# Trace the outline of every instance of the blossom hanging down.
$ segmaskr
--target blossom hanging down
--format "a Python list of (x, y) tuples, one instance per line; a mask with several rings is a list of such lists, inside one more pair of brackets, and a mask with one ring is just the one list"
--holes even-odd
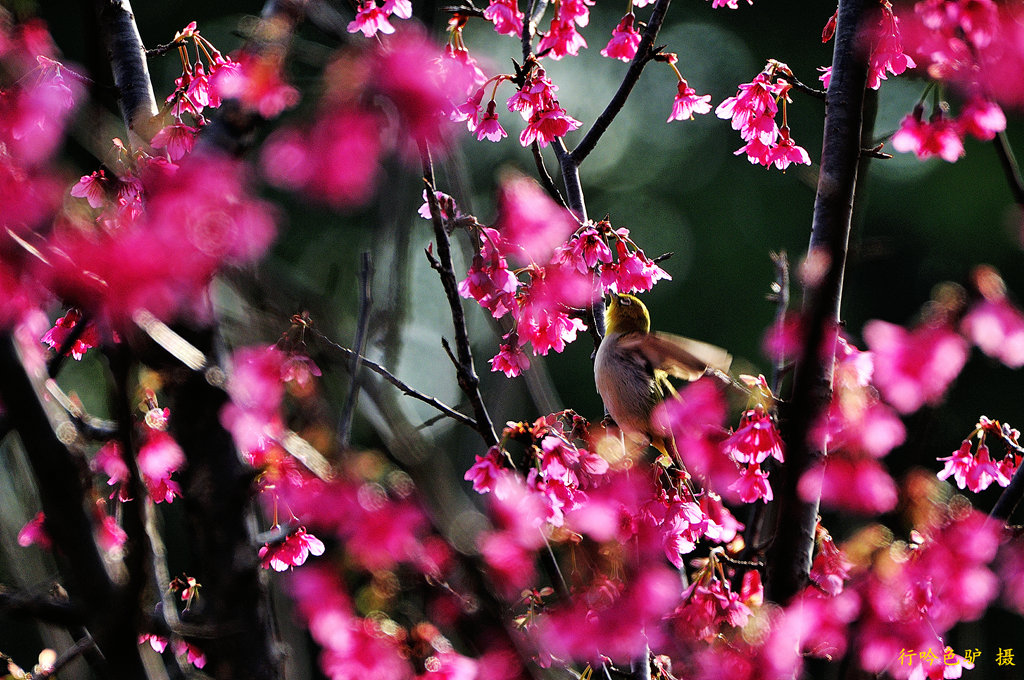
[[(765, 69), (749, 83), (741, 84), (735, 96), (727, 98), (716, 109), (716, 115), (723, 119), (731, 119), (732, 128), (739, 131), (745, 145), (736, 151), (735, 155), (745, 154), (750, 162), (768, 167), (773, 165), (784, 171), (791, 163), (810, 164), (810, 157), (803, 148), (796, 145), (790, 136), (788, 124), (788, 95), (793, 86), (783, 77), (793, 75), (788, 67), (780, 62), (770, 60)], [(781, 129), (775, 119), (782, 103), (783, 120)]]

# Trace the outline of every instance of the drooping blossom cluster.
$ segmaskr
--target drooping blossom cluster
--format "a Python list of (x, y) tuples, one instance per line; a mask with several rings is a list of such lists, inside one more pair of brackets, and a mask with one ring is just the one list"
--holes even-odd
[[(280, 127), (269, 137), (262, 150), (264, 176), (273, 185), (300, 192), (336, 208), (357, 208), (373, 197), (385, 158), (393, 152), (406, 159), (417, 140), (443, 148), (447, 135), (445, 119), (455, 109), (449, 98), (458, 99), (476, 81), (475, 68), (457, 60), (458, 51), (442, 51), (417, 30), (409, 29), (390, 38), (383, 44), (354, 46), (335, 55), (333, 65), (325, 70), (324, 96), (310, 125)], [(387, 108), (376, 105), (385, 100), (398, 112), (400, 131), (389, 128), (396, 123)]]
[(365, 37), (370, 38), (378, 33), (391, 34), (395, 32), (395, 28), (388, 18), (392, 16), (402, 19), (411, 19), (413, 9), (411, 0), (385, 0), (383, 6), (378, 6), (376, 0), (364, 0), (358, 4), (355, 19), (348, 24), (347, 29), (349, 33), (362, 32)]
[[(452, 111), (451, 119), (456, 122), (465, 122), (469, 131), (477, 133), (477, 138), (498, 141), (507, 135), (498, 122), (495, 97), (498, 86), (505, 81), (514, 83), (519, 88), (507, 101), (507, 110), (519, 113), (527, 124), (519, 139), (524, 147), (536, 142), (542, 147), (548, 146), (554, 139), (580, 127), (580, 122), (571, 117), (559, 103), (555, 94), (558, 88), (551, 81), (544, 70), (532, 56), (522, 67), (517, 67), (518, 75), (500, 74), (488, 80), (471, 94), (468, 99)], [(489, 84), (491, 89), (491, 98), (483, 105), (484, 97)]]
[[(175, 79), (175, 89), (165, 100), (172, 120), (155, 134), (150, 143), (154, 149), (163, 149), (172, 162), (177, 162), (192, 151), (200, 128), (208, 122), (203, 111), (220, 107), (221, 103), (220, 89), (217, 85), (219, 79), (239, 69), (239, 64), (219, 51), (199, 33), (197, 23), (193, 21), (175, 35), (172, 44), (176, 46), (182, 68), (182, 75)], [(193, 52), (189, 53), (190, 42)]]
[(579, 50), (588, 46), (586, 41), (581, 34), (577, 31), (576, 26), (585, 27), (589, 22), (589, 7), (595, 5), (594, 0), (563, 0), (555, 4), (554, 14), (547, 32), (542, 35), (537, 47), (537, 56), (546, 57), (557, 60), (567, 56), (574, 56), (578, 55)]
[(963, 107), (959, 117), (951, 119), (943, 107), (938, 107), (927, 121), (923, 120), (923, 107), (917, 105), (912, 112), (903, 118), (892, 138), (893, 149), (902, 152), (913, 152), (921, 160), (937, 156), (948, 162), (956, 162), (964, 153), (964, 138), (969, 135), (983, 141), (991, 140), (1006, 128), (1006, 117), (997, 103), (980, 98), (974, 98)]
[[(607, 290), (622, 292), (649, 291), (656, 281), (671, 277), (630, 240), (627, 228), (613, 229), (607, 221), (580, 225), (571, 213), (554, 202), (533, 180), (512, 174), (504, 180), (499, 191), (498, 217), (494, 228), (480, 226), (473, 218), (461, 215), (451, 198), (438, 192), (444, 220), (449, 226), (468, 226), (478, 236), (479, 248), (463, 281), (457, 286), (461, 296), (474, 299), (497, 319), (511, 313), (516, 326), (504, 336), (498, 355), (491, 360), (492, 368), (512, 378), (530, 366), (524, 347), (530, 343), (534, 355), (547, 355), (549, 351), (561, 352), (587, 327), (579, 317), (581, 309)], [(421, 207), (420, 216), (430, 216), (429, 204)], [(520, 270), (511, 269), (510, 261), (524, 264)]]
[(921, 0), (913, 5), (913, 11), (902, 14), (905, 47), (932, 79), (954, 85), (970, 98), (993, 99), (1010, 106), (1020, 106), (1024, 99), (1024, 88), (1018, 76), (1024, 66), (1024, 30), (1021, 20), (1024, 10), (1017, 2), (1002, 3), (991, 0)]
[[(736, 151), (736, 155), (745, 154), (750, 162), (768, 167), (772, 165), (781, 170), (786, 170), (792, 163), (810, 165), (810, 159), (805, 149), (795, 144), (789, 130), (787, 113), (788, 95), (792, 86), (784, 76), (793, 76), (788, 67), (780, 62), (770, 60), (765, 69), (749, 83), (741, 84), (736, 95), (728, 98), (716, 107), (715, 112), (720, 119), (731, 119), (733, 129), (739, 131), (745, 145)], [(779, 127), (775, 118), (782, 102), (783, 122)]]
[[(981, 416), (974, 429), (957, 450), (947, 457), (937, 459), (946, 465), (938, 474), (939, 479), (945, 480), (952, 476), (960, 489), (968, 488), (974, 492), (981, 492), (994, 483), (1006, 488), (1020, 465), (1024, 451), (1019, 444), (1020, 432), (1007, 424)], [(1005, 449), (1005, 454), (1000, 460), (994, 460), (986, 440), (1000, 442)], [(973, 440), (976, 436), (978, 445), (975, 451)]]

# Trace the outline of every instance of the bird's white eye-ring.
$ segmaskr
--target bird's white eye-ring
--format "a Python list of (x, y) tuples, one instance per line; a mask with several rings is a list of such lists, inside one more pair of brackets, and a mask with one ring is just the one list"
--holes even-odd
[(619, 298), (620, 305), (621, 304), (625, 306), (629, 306), (632, 304), (632, 300), (629, 298), (624, 296)]

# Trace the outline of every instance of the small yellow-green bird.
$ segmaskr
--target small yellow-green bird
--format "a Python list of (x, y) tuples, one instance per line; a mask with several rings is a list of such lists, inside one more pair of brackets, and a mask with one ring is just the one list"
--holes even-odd
[(702, 342), (662, 332), (652, 332), (649, 312), (641, 300), (633, 295), (613, 293), (605, 311), (606, 333), (595, 356), (595, 382), (608, 413), (628, 439), (644, 444), (657, 444), (659, 439), (651, 429), (651, 414), (656, 404), (676, 393), (667, 376), (687, 381), (698, 380), (709, 368), (724, 373), (728, 372), (733, 357), (724, 349)]

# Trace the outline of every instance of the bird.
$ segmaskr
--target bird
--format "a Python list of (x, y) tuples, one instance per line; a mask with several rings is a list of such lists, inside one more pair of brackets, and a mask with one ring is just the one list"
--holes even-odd
[(677, 394), (669, 379), (669, 375), (684, 381), (695, 381), (709, 371), (727, 374), (733, 357), (725, 350), (710, 344), (663, 332), (652, 332), (650, 314), (643, 302), (637, 296), (612, 292), (605, 311), (606, 333), (597, 350), (594, 363), (595, 383), (609, 416), (628, 439), (644, 448), (649, 444), (665, 453), (663, 441), (651, 428), (651, 414), (658, 403)]

